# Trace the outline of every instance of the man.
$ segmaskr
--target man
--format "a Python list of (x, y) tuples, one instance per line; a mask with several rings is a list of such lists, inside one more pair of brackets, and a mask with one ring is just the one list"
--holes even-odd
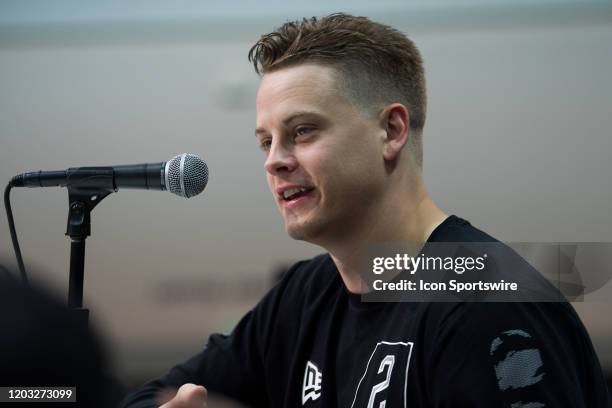
[(367, 243), (404, 242), (492, 242), (496, 241), (459, 217), (446, 215), (430, 198), (422, 181), (422, 137), (426, 108), (425, 78), (421, 58), (414, 44), (395, 29), (360, 17), (338, 14), (326, 17), (287, 23), (276, 31), (261, 37), (248, 56), (262, 77), (257, 96), (257, 138), (263, 150), (268, 183), (291, 237), (320, 245), (329, 253), (294, 265), (256, 307), (243, 318), (230, 336), (212, 335), (203, 352), (127, 397), (125, 407), (154, 406), (163, 390), (169, 390), (163, 408), (202, 406), (206, 400), (206, 388), (229, 395), (253, 407), (501, 407), (524, 408), (553, 407), (605, 407), (609, 399), (600, 367), (587, 334), (571, 306), (565, 303), (363, 303), (360, 295), (368, 290), (359, 271), (361, 251)]

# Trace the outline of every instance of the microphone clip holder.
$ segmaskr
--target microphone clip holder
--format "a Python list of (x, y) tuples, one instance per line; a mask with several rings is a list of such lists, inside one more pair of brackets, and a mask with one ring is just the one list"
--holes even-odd
[(68, 299), (68, 307), (75, 310), (75, 316), (85, 328), (88, 320), (88, 310), (82, 308), (83, 304), (84, 265), (85, 257), (85, 239), (91, 235), (91, 212), (95, 206), (107, 196), (116, 191), (113, 180), (113, 167), (89, 167), (69, 169), (66, 186), (68, 190), (69, 200), (69, 209), (66, 235), (71, 238), (70, 268)]

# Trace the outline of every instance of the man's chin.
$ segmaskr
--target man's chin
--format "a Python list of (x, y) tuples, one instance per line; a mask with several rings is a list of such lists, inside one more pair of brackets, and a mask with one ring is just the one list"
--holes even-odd
[(304, 229), (296, 226), (291, 226), (286, 224), (285, 228), (288, 235), (292, 238), (296, 240), (307, 240), (307, 234), (305, 234)]
[(287, 234), (292, 238), (296, 240), (300, 240), (305, 241), (312, 242), (315, 236), (316, 236), (315, 232), (316, 228), (308, 223), (286, 222), (285, 227)]

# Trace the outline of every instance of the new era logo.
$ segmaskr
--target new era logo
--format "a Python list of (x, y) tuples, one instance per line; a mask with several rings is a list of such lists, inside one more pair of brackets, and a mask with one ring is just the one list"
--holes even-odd
[(321, 389), (322, 373), (315, 364), (308, 361), (306, 365), (304, 376), (303, 384), (302, 401), (303, 406), (309, 399), (314, 401), (320, 397), (321, 393)]

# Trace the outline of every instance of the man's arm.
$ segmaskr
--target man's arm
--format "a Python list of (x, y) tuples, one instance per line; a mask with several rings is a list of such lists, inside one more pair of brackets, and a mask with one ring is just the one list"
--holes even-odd
[(127, 396), (120, 407), (139, 408), (158, 407), (172, 398), (179, 388), (185, 384), (203, 385), (209, 390), (218, 392), (255, 406), (259, 405), (267, 399), (263, 393), (265, 386), (263, 376), (252, 374), (256, 372), (262, 373), (256, 343), (258, 343), (254, 335), (251, 345), (247, 344), (253, 335), (254, 325), (252, 318), (253, 310), (241, 320), (239, 325), (230, 336), (215, 334), (211, 336), (204, 350), (183, 363), (175, 366), (163, 376), (147, 383)]
[(566, 303), (467, 303), (457, 306), (440, 325), (431, 355), (429, 393), (432, 406), (438, 408), (483, 408), (488, 407), (531, 408), (609, 408), (607, 387), (601, 368), (587, 333), (572, 307)]
[(126, 408), (143, 408), (156, 407), (167, 400), (168, 392), (174, 393), (184, 384), (190, 383), (203, 386), (209, 391), (219, 393), (255, 407), (268, 405), (268, 401), (264, 362), (267, 352), (267, 344), (276, 323), (278, 313), (284, 294), (292, 276), (302, 263), (297, 263), (287, 272), (282, 280), (248, 313), (244, 316), (229, 336), (218, 334), (211, 335), (203, 351), (185, 362), (176, 366), (163, 376), (147, 383), (127, 396), (119, 407)]

